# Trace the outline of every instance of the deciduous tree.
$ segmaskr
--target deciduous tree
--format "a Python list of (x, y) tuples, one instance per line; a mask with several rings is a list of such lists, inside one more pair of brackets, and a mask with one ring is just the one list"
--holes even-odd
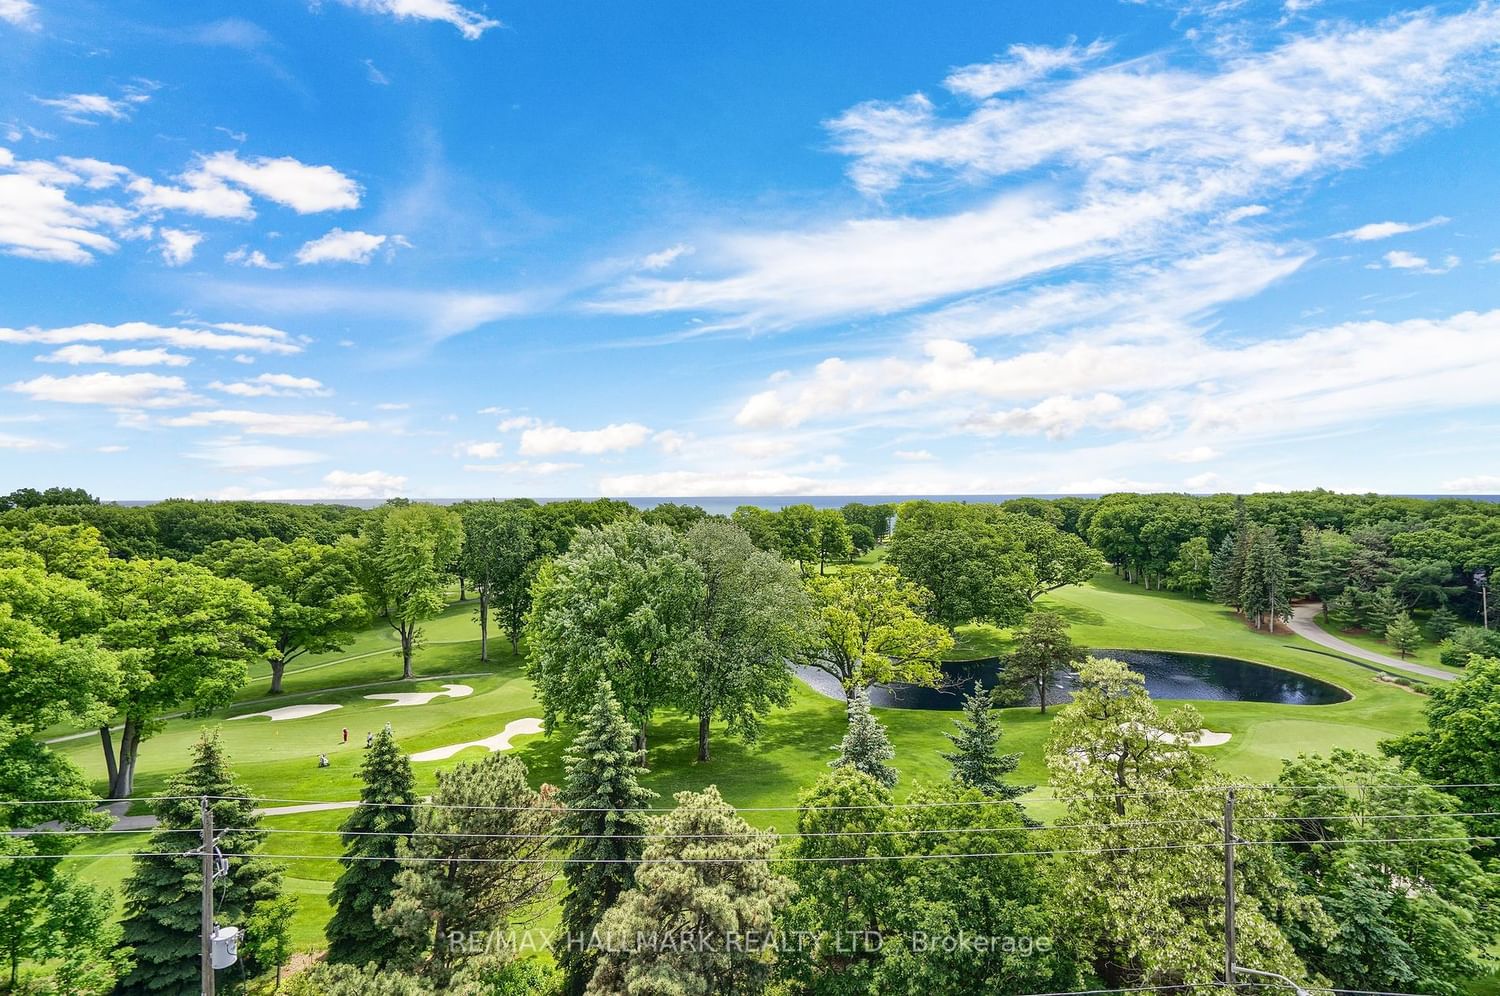
[(941, 657), (953, 647), (953, 638), (945, 627), (928, 622), (922, 614), (930, 596), (924, 589), (903, 579), (893, 567), (881, 565), (868, 570), (854, 571), (809, 580), (808, 587), (817, 617), (819, 653), (808, 662), (839, 680), (844, 689), (874, 682), (897, 682), (932, 685), (939, 681)]
[(421, 623), (443, 611), (448, 568), (461, 550), (464, 526), (456, 513), (428, 504), (388, 505), (374, 511), (366, 521), (355, 546), (357, 578), (373, 612), (395, 631), (400, 641), (403, 679), (413, 678), (412, 655), (421, 642)]
[(1074, 645), (1068, 634), (1067, 625), (1060, 616), (1050, 612), (1034, 612), (1017, 632), (1017, 642), (1010, 656), (1005, 659), (1000, 677), (1002, 689), (1009, 692), (1008, 698), (1023, 698), (1034, 693), (1037, 699), (1040, 713), (1046, 713), (1050, 688), (1083, 659), (1085, 653)]

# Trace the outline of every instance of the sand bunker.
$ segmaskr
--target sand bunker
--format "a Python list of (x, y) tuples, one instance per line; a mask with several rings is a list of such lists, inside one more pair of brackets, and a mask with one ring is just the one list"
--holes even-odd
[(317, 715), (342, 708), (340, 704), (302, 704), (276, 708), (264, 711), (228, 717), (230, 721), (259, 717), (265, 717), (274, 722), (304, 718)]
[(390, 707), (401, 706), (424, 705), (439, 697), (460, 698), (473, 694), (473, 687), (463, 684), (443, 684), (443, 691), (421, 692), (380, 693), (363, 696), (367, 700), (389, 700)]
[(482, 747), (491, 752), (508, 750), (511, 745), (511, 738), (518, 735), (540, 733), (543, 729), (542, 720), (534, 718), (522, 718), (508, 723), (502, 731), (486, 739), (445, 746), (413, 754), (409, 758), (414, 762), (422, 762), (448, 759), (463, 750), (474, 747)]
[[(1216, 732), (1203, 728), (1198, 731), (1196, 736), (1186, 741), (1186, 746), (1193, 747), (1209, 747), (1222, 745), (1230, 741), (1232, 737), (1230, 733)], [(1174, 739), (1171, 735), (1164, 731), (1157, 729), (1151, 729), (1148, 734), (1153, 741), (1166, 742)]]

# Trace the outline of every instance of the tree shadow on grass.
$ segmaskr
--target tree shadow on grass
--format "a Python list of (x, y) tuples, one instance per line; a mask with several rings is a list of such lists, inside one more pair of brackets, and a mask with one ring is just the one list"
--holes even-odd
[(1042, 605), (1041, 609), (1055, 614), (1071, 625), (1088, 626), (1102, 626), (1106, 624), (1106, 619), (1103, 614), (1094, 609), (1072, 603), (1059, 601), (1050, 601)]

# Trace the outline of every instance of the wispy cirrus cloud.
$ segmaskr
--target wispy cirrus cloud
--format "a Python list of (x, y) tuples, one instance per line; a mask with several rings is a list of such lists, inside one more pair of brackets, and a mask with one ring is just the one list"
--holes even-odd
[(341, 4), (367, 13), (388, 15), (402, 20), (424, 20), (446, 23), (456, 28), (467, 40), (478, 40), (486, 31), (503, 26), (501, 22), (452, 0), (336, 0)]

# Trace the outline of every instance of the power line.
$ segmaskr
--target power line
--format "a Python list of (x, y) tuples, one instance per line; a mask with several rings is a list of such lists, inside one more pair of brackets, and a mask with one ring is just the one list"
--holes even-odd
[[(444, 862), (505, 864), (733, 864), (753, 862), (766, 863), (852, 863), (858, 862), (944, 860), (1086, 854), (1090, 855), (1185, 850), (1199, 848), (1220, 849), (1224, 845), (1217, 840), (1185, 843), (1136, 845), (1093, 848), (1051, 848), (1008, 851), (964, 852), (942, 852), (884, 855), (797, 855), (727, 858), (576, 858), (567, 856), (527, 859), (484, 857), (400, 855), (285, 854), (270, 852), (225, 853), (224, 857), (273, 860)], [(1325, 845), (1377, 843), (1458, 842), (1497, 841), (1500, 835), (1454, 835), (1450, 836), (1347, 838), (1316, 842)], [(182, 858), (182, 852), (119, 852), (51, 854), (3, 854), (0, 860), (53, 859), (91, 859), (111, 857), (149, 857)], [(1289, 844), (1283, 840), (1237, 840), (1235, 846), (1272, 846)], [(546, 835), (534, 835), (537, 840), (552, 839)]]

